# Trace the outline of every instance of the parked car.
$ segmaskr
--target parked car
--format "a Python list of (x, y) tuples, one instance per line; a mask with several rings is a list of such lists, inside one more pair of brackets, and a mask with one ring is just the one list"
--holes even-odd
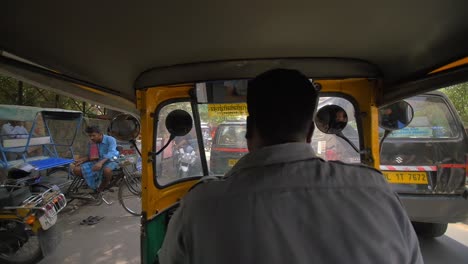
[[(413, 109), (414, 113), (413, 119), (405, 128), (392, 131), (388, 137), (384, 139), (381, 151), (381, 170), (394, 191), (397, 192), (418, 234), (427, 237), (436, 237), (444, 234), (448, 223), (463, 221), (468, 218), (468, 204), (465, 198), (468, 194), (465, 186), (467, 181), (468, 151), (468, 137), (462, 122), (450, 100), (443, 93), (435, 91), (406, 99)], [(311, 143), (317, 155), (325, 160), (338, 160), (349, 163), (360, 163), (360, 154), (351, 147), (346, 141), (334, 134), (326, 134), (316, 129)], [(342, 106), (348, 113), (348, 117), (352, 116), (352, 109), (341, 98), (329, 97), (320, 99), (319, 109), (330, 104)], [(355, 128), (355, 124), (351, 120), (342, 132), (355, 146), (359, 146), (358, 134)], [(381, 140), (384, 133), (384, 129), (380, 129)]]
[(443, 235), (447, 228), (447, 224), (468, 219), (468, 205), (466, 200), (467, 190), (465, 186), (468, 162), (468, 137), (464, 130), (463, 124), (450, 100), (442, 92), (431, 92), (405, 99), (414, 108), (414, 117), (407, 127), (392, 132), (384, 141), (381, 152), (381, 169), (391, 186), (399, 195), (417, 232), (421, 235), (428, 237), (435, 237)]
[(248, 152), (245, 136), (246, 130), (246, 121), (228, 121), (220, 124), (217, 128), (212, 142), (210, 160), (210, 173), (216, 175), (222, 175), (235, 165), (240, 158)]

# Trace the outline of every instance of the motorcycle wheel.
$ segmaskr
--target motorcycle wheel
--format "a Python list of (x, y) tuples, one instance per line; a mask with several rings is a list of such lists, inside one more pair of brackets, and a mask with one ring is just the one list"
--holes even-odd
[[(42, 251), (40, 245), (38, 237), (34, 235), (32, 231), (27, 229), (25, 230), (23, 229), (26, 233), (28, 235), (28, 239), (19, 249), (15, 249), (6, 243), (1, 243), (5, 241), (0, 241), (0, 263), (11, 264), (27, 264), (38, 263), (43, 257)], [(25, 228), (27, 228), (24, 224), (13, 220), (7, 220), (2, 223), (2, 229), (7, 225), (21, 225)]]

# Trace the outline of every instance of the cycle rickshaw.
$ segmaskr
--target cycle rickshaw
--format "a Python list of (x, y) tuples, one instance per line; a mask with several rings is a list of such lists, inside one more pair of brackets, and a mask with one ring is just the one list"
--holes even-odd
[[(45, 177), (37, 178), (43, 183), (56, 184), (62, 187), (69, 183), (69, 173), (64, 177), (58, 178), (52, 177), (53, 172), (59, 168), (68, 172), (69, 165), (73, 162), (74, 152), (73, 145), (82, 122), (83, 117), (82, 112), (55, 108), (44, 108), (28, 106), (6, 105), (0, 105), (0, 119), (2, 123), (2, 129), (0, 151), (0, 166), (4, 174), (10, 174), (10, 177), (15, 177), (14, 173), (27, 173), (36, 172)], [(7, 127), (16, 128), (21, 128), (19, 133), (8, 131)]]

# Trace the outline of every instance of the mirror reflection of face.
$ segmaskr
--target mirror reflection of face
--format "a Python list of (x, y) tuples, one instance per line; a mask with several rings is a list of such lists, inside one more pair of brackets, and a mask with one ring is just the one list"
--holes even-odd
[(383, 115), (390, 115), (392, 113), (392, 109), (390, 108), (386, 108), (382, 111)]
[(383, 108), (379, 109), (379, 126), (387, 130), (396, 130), (404, 128), (410, 123), (413, 117), (413, 111), (412, 107), (406, 101), (401, 101), (396, 103), (389, 105)]
[(335, 121), (338, 122), (345, 122), (349, 121), (347, 119), (347, 115), (345, 111), (341, 110), (339, 110), (336, 114)]
[(322, 132), (328, 134), (336, 134), (342, 131), (347, 124), (348, 120), (347, 114), (344, 109), (339, 106), (335, 105), (328, 105), (321, 108), (318, 112), (315, 118), (315, 122), (318, 129)]

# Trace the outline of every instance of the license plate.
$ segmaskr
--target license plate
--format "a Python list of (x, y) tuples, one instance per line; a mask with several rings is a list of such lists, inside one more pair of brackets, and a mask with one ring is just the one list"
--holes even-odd
[(39, 223), (40, 221), (43, 230), (47, 230), (55, 224), (57, 220), (57, 215), (51, 216), (49, 214), (45, 213), (44, 215), (39, 218)]
[(228, 162), (228, 166), (233, 167), (238, 161), (238, 159), (229, 159)]
[(428, 184), (428, 177), (426, 172), (398, 172), (382, 171), (383, 174), (389, 183), (408, 184)]

